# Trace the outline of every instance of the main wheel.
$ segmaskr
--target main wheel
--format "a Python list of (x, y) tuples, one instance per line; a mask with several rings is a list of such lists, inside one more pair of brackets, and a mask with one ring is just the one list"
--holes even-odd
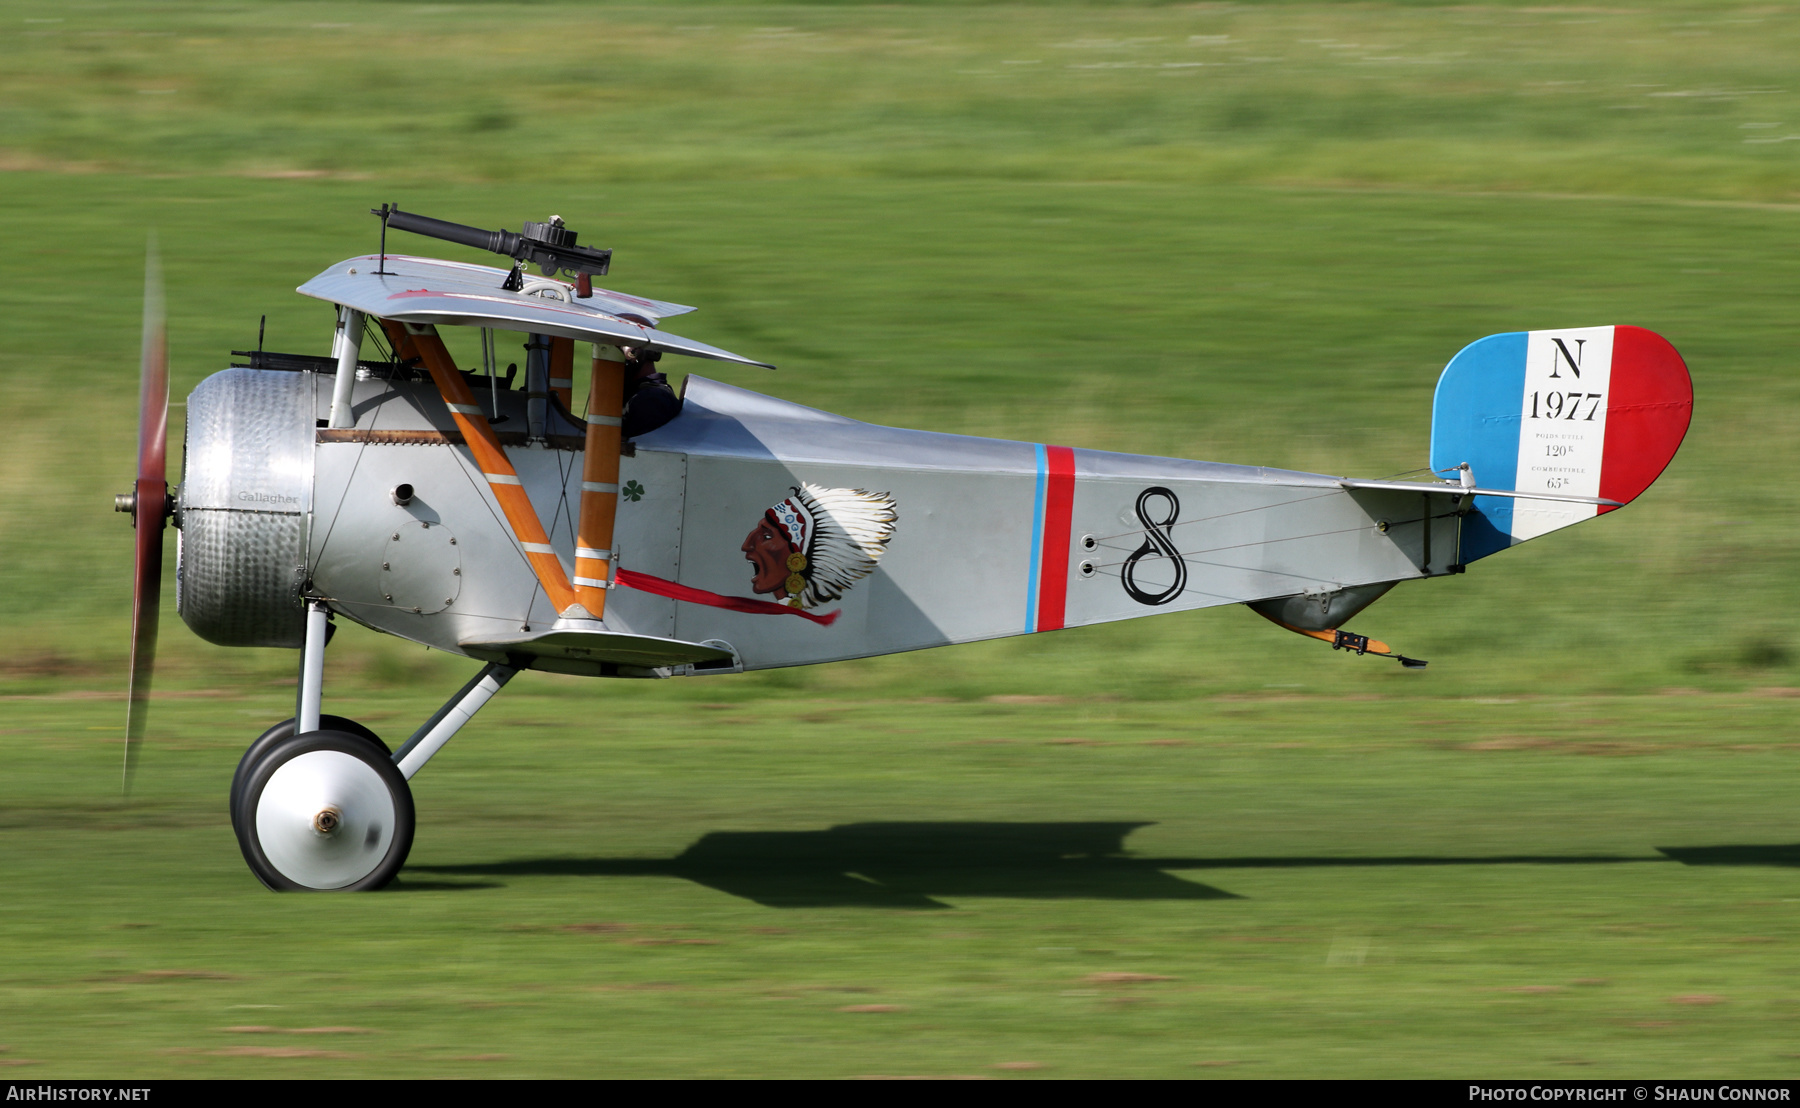
[(393, 762), (360, 735), (331, 731), (315, 731), (276, 741), (250, 768), (240, 801), (240, 844), (251, 871), (273, 890), (372, 890), (386, 885), (406, 861), (414, 834), (414, 809), (409, 786)]
[[(242, 757), (234, 774), (229, 799), (229, 811), (234, 831), (241, 833), (240, 803), (244, 783), (253, 765), (277, 742), (295, 734), (296, 719), (290, 718), (272, 726), (251, 743)], [(321, 715), (319, 729), (345, 733), (361, 737), (378, 747), (385, 754), (392, 754), (388, 747), (372, 730), (352, 720), (334, 715)]]

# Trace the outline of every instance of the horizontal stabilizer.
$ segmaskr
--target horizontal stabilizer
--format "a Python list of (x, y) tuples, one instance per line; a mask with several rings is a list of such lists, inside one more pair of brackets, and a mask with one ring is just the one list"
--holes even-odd
[(1340, 486), (1349, 489), (1376, 489), (1400, 491), (1417, 491), (1425, 494), (1454, 496), (1475, 495), (1551, 501), (1613, 507), (1623, 506), (1621, 502), (1601, 497), (1590, 497), (1556, 493), (1493, 489), (1446, 483), (1347, 479), (1339, 482)]

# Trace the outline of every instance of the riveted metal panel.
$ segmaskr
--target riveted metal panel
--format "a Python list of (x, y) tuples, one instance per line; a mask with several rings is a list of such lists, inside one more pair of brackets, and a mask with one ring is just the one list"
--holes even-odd
[(311, 511), (315, 409), (315, 374), (230, 368), (205, 379), (188, 397), (186, 449), (181, 491), (182, 508), (227, 509), (307, 514)]
[(299, 600), (299, 570), (305, 546), (305, 520), (303, 516), (200, 510), (186, 514), (178, 555), (178, 609), (184, 621), (201, 637), (220, 645), (298, 648), (304, 640), (304, 611)]

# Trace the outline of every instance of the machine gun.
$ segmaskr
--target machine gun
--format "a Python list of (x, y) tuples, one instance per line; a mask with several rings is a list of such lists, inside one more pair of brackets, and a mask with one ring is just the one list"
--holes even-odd
[(544, 222), (523, 221), (521, 232), (490, 231), (407, 212), (387, 204), (370, 212), (383, 220), (381, 253), (385, 270), (385, 234), (390, 227), (504, 255), (515, 262), (502, 288), (516, 292), (523, 287), (522, 269), (525, 264), (537, 264), (545, 277), (553, 277), (560, 271), (576, 278), (585, 291), (591, 277), (608, 274), (612, 250), (576, 246), (577, 233), (567, 228), (559, 215)]

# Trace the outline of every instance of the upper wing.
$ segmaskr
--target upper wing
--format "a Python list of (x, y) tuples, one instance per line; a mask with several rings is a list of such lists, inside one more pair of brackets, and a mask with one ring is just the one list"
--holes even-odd
[[(299, 293), (355, 309), (368, 315), (417, 324), (482, 326), (547, 334), (585, 341), (621, 345), (767, 368), (771, 365), (656, 328), (659, 318), (694, 310), (686, 306), (596, 290), (592, 298), (566, 300), (529, 289), (515, 292), (501, 288), (507, 272), (498, 268), (397, 255), (350, 258), (333, 266), (298, 288)], [(567, 289), (559, 283), (532, 281), (540, 289)]]

